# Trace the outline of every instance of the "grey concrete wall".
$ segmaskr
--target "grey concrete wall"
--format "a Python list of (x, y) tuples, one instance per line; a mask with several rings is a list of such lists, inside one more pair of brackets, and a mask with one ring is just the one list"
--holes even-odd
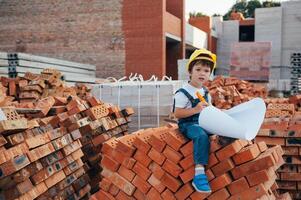
[(258, 42), (265, 42), (269, 41), (272, 42), (271, 63), (272, 66), (281, 66), (281, 61), (282, 39), (282, 7), (276, 7), (274, 8), (264, 8), (256, 9), (255, 12), (255, 41)]
[(283, 2), (282, 4), (283, 10), (283, 19), (282, 26), (283, 26), (282, 30), (283, 34), (282, 39), (282, 65), (285, 66), (290, 66), (290, 59), (291, 53), (300, 52), (301, 52), (301, 1), (291, 1), (287, 2)]
[(219, 29), (217, 32), (222, 34), (217, 36), (219, 36), (217, 44), (217, 55), (218, 59), (216, 73), (218, 75), (220, 74), (227, 75), (229, 74), (230, 66), (231, 45), (234, 42), (238, 42), (239, 40), (239, 21), (235, 20), (230, 20), (232, 21), (224, 21), (222, 25), (222, 31), (221, 33)]

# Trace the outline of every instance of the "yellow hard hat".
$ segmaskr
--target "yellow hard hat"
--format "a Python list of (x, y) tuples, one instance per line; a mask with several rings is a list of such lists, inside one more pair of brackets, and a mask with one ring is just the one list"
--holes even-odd
[(191, 56), (190, 55), (189, 61), (186, 66), (187, 71), (189, 70), (189, 66), (193, 61), (198, 60), (207, 60), (212, 62), (213, 63), (212, 72), (215, 69), (216, 65), (216, 58), (217, 60), (216, 54), (212, 53), (212, 52), (205, 49), (198, 49), (194, 51)]

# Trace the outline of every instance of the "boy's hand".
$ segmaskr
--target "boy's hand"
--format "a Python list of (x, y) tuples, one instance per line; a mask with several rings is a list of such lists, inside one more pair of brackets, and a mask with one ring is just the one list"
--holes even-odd
[(208, 106), (208, 104), (203, 102), (199, 102), (194, 108), (196, 113), (200, 113), (202, 110)]

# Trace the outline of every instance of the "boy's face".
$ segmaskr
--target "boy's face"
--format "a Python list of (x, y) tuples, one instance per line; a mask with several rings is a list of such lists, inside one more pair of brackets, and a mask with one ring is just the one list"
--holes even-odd
[(211, 68), (207, 65), (204, 65), (200, 63), (199, 63), (195, 65), (194, 65), (190, 73), (191, 77), (191, 83), (195, 84), (196, 85), (202, 86), (205, 82), (209, 80), (211, 72)]

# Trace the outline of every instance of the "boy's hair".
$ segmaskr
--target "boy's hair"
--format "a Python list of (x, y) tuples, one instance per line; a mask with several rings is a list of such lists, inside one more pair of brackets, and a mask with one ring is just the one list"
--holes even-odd
[[(188, 67), (188, 72), (191, 73), (194, 66), (198, 64), (202, 64), (201, 65), (210, 67), (210, 72), (212, 72), (214, 65), (214, 63), (208, 60), (202, 59), (196, 59), (190, 63)], [(201, 54), (197, 57), (206, 57), (210, 58), (211, 57), (206, 54)]]

